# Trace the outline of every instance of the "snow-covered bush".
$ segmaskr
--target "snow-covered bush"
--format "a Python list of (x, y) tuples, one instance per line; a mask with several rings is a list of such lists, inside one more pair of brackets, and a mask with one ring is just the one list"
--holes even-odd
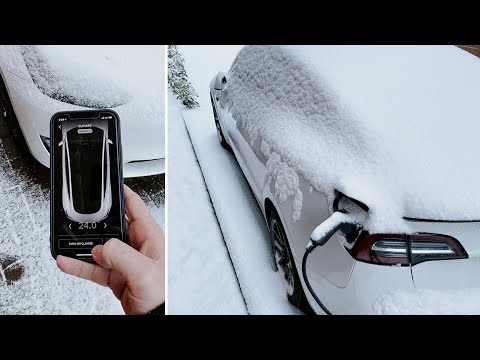
[(199, 106), (199, 104), (196, 99), (198, 96), (190, 82), (188, 81), (188, 77), (184, 65), (184, 60), (176, 45), (168, 45), (168, 83), (174, 93), (181, 102), (188, 108), (193, 108)]

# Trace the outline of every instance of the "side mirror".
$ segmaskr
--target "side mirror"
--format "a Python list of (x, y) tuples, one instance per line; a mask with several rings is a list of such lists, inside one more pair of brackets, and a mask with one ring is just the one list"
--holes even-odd
[(339, 212), (335, 212), (321, 224), (315, 228), (310, 237), (310, 241), (307, 247), (307, 250), (312, 250), (316, 247), (325, 245), (328, 241), (336, 232), (340, 230), (345, 234), (347, 234), (355, 230), (358, 226), (356, 217), (352, 215)]
[(226, 75), (222, 72), (218, 72), (216, 78), (214, 86), (214, 89), (217, 90), (221, 91), (226, 89), (227, 80)]

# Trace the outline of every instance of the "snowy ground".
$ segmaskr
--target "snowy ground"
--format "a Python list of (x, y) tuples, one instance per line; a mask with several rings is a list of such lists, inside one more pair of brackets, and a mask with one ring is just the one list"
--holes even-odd
[(233, 263), (248, 310), (249, 314), (296, 314), (300, 312), (288, 302), (284, 285), (279, 274), (274, 272), (270, 247), (269, 233), (261, 212), (247, 182), (232, 153), (225, 151), (218, 142), (211, 110), (205, 110), (183, 111), (184, 119), (202, 171), (225, 241)]
[[(207, 195), (203, 182), (205, 181), (212, 204), (206, 203), (210, 209), (213, 205), (231, 261), (216, 264), (215, 272), (220, 273), (231, 272), (232, 264), (249, 314), (295, 314), (300, 312), (288, 303), (281, 278), (272, 269), (271, 257), (268, 247), (268, 233), (261, 212), (233, 155), (225, 150), (218, 144), (209, 97), (209, 83), (217, 71), (227, 71), (234, 57), (242, 46), (180, 46), (180, 50), (185, 59), (189, 78), (199, 95), (200, 108), (193, 110), (181, 109), (190, 139), (182, 137), (182, 148), (191, 148), (192, 144), (203, 175), (202, 184), (199, 188), (182, 191), (182, 197), (199, 196), (198, 192), (203, 189), (202, 197)], [(183, 227), (183, 232), (187, 234), (202, 223), (201, 219), (190, 217), (188, 222), (180, 218), (172, 209), (172, 204), (179, 195), (173, 193), (174, 186), (170, 186), (169, 199), (169, 273), (180, 272), (198, 274), (195, 255), (196, 247), (187, 243), (180, 249), (173, 247), (178, 237), (171, 234), (180, 223)], [(191, 298), (184, 295), (194, 292), (191, 283), (180, 283), (180, 278), (169, 277), (169, 313), (178, 313), (171, 308), (186, 309), (188, 313), (194, 312), (201, 302), (204, 311), (209, 312), (208, 307), (215, 313), (216, 301), (220, 304), (231, 296), (223, 290), (223, 285), (211, 283), (209, 291), (215, 293), (215, 303), (201, 298), (192, 305)], [(170, 144), (169, 152), (170, 160), (169, 164), (176, 163), (172, 158), (180, 143), (177, 135), (173, 136), (170, 128), (169, 134)], [(211, 236), (204, 236), (210, 254), (224, 247), (223, 241), (212, 242)], [(169, 102), (169, 127), (181, 121), (180, 115), (172, 116), (172, 102)], [(170, 164), (169, 176), (174, 177), (179, 171)], [(183, 261), (177, 261), (179, 250), (185, 254)], [(197, 203), (191, 199), (190, 207)], [(172, 297), (172, 292), (180, 295)], [(173, 103), (174, 108), (178, 108), (177, 104)], [(195, 163), (195, 171), (199, 167)], [(212, 254), (208, 261), (214, 258)]]
[(168, 314), (247, 314), (246, 307), (214, 211), (211, 204), (201, 171), (191, 144), (175, 97), (170, 92), (168, 106), (169, 116), (168, 127), (169, 142), (168, 161), (169, 165), (168, 176), (169, 186), (168, 215), (169, 223), (168, 232)]
[[(29, 154), (21, 154), (4, 123), (0, 123), (0, 314), (123, 314), (120, 304), (109, 289), (97, 285), (62, 273), (57, 267), (50, 253), (49, 232), (49, 203), (48, 170), (37, 164)], [(157, 176), (129, 180), (125, 182), (141, 195), (160, 224), (164, 225), (164, 176)]]

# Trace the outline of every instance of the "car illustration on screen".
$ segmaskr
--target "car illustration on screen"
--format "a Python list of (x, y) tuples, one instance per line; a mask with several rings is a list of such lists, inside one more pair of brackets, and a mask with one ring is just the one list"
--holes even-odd
[(112, 197), (110, 173), (110, 147), (113, 143), (108, 137), (108, 123), (99, 120), (95, 120), (83, 125), (73, 121), (62, 124), (62, 141), (58, 144), (62, 149), (62, 203), (65, 213), (69, 219), (78, 222), (98, 222), (108, 217), (112, 204)]

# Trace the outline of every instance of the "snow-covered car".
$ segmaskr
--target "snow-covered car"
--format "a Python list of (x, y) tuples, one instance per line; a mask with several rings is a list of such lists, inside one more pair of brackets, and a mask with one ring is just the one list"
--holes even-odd
[[(110, 145), (114, 143), (108, 138), (108, 123), (104, 121), (92, 121), (90, 128), (78, 128), (76, 124), (67, 123), (62, 126), (62, 141), (58, 144), (62, 149), (62, 205), (68, 218), (77, 222), (99, 222), (108, 216), (112, 203), (112, 196), (110, 174)], [(82, 173), (90, 174), (87, 179)]]
[(90, 109), (113, 109), (119, 114), (122, 131), (122, 142), (124, 167), (123, 171), (124, 177), (132, 177), (159, 174), (164, 172), (164, 48), (160, 46), (15, 46), (2, 45), (0, 49), (0, 109), (18, 142), (28, 149), (37, 160), (46, 167), (50, 166), (49, 154), (50, 148), (49, 122), (53, 114), (62, 111), (72, 111)]
[[(418, 290), (445, 292), (480, 288), (480, 154), (478, 102), (480, 91), (480, 60), (455, 46), (246, 46), (240, 51), (227, 73), (219, 72), (209, 86), (219, 141), (224, 147), (232, 150), (261, 208), (271, 233), (272, 251), (278, 269), (284, 278), (288, 297), (293, 304), (302, 307), (308, 302), (316, 313), (351, 314), (372, 313), (380, 298), (392, 300), (391, 292), (414, 293)], [(301, 270), (305, 260), (305, 276)]]

